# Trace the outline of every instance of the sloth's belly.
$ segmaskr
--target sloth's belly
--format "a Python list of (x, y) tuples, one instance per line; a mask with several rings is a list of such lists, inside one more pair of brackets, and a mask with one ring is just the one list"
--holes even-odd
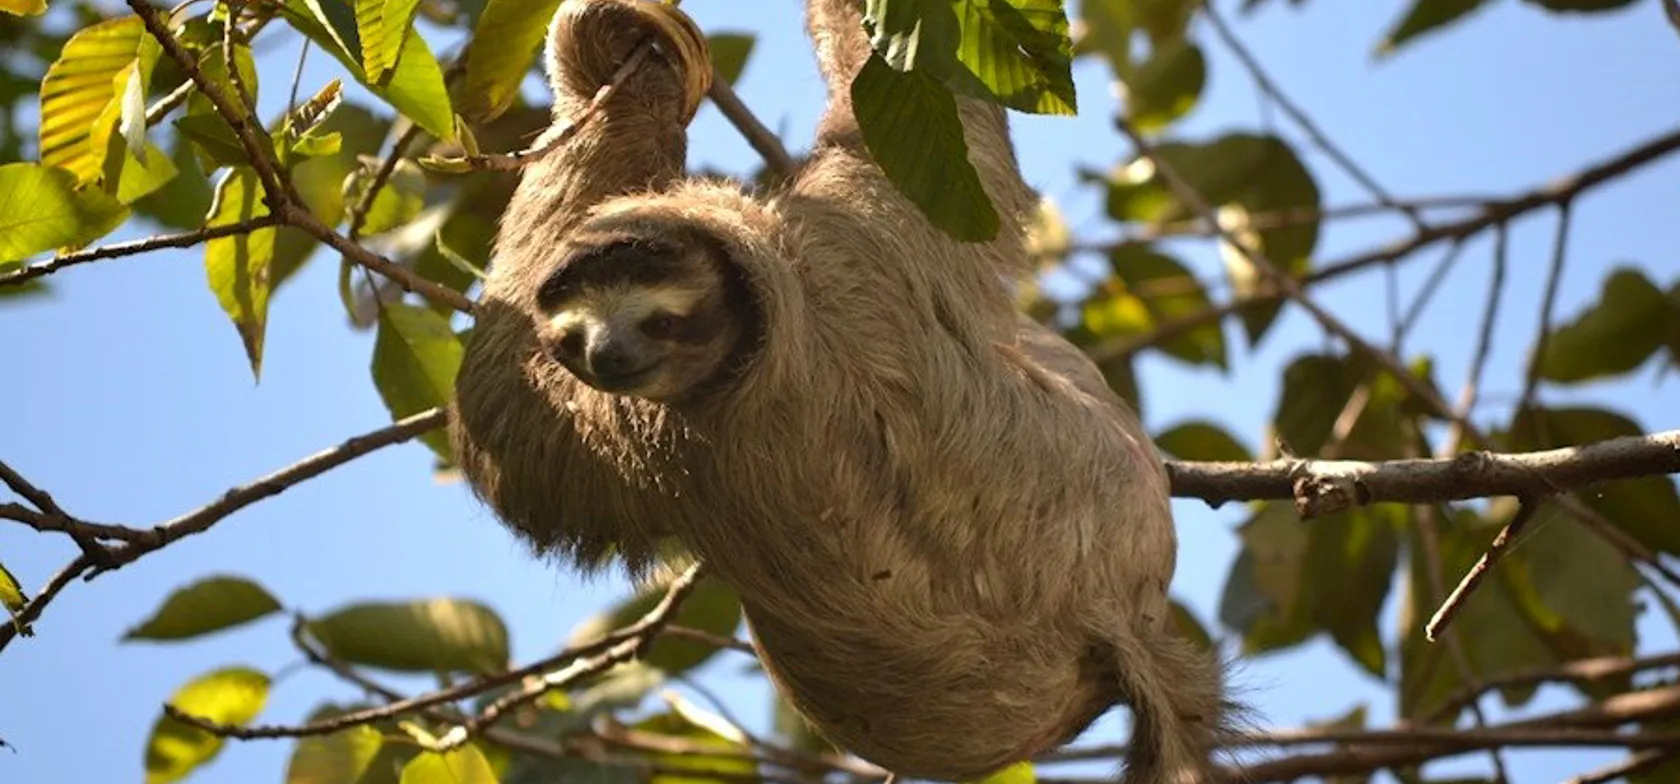
[(757, 648), (773, 683), (820, 733), (840, 747), (903, 777), (953, 781), (975, 778), (1035, 754), (1067, 743), (1120, 698), (1117, 678), (1103, 670), (1081, 635), (1025, 626), (1005, 628), (978, 618), (947, 618), (920, 630), (888, 610), (852, 620), (833, 617), (789, 618), (749, 607), (746, 614)]

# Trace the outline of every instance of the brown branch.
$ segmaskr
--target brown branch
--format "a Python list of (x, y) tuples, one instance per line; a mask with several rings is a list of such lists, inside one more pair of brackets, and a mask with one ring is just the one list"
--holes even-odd
[(201, 533), (223, 519), (253, 503), (278, 494), (292, 487), (376, 450), (410, 440), (445, 425), (448, 414), (444, 409), (434, 408), (402, 419), (385, 428), (351, 438), (337, 445), (245, 485), (231, 489), (214, 502), (148, 530), (144, 538), (134, 541), (114, 551), (111, 565), (94, 571), (86, 579), (91, 579), (108, 570), (118, 568), (184, 537)]
[[(1542, 207), (1564, 204), (1589, 191), (1680, 150), (1680, 128), (1656, 137), (1549, 185), (1536, 188), (1516, 197), (1487, 203), (1480, 212), (1463, 220), (1439, 225), (1401, 240), (1322, 264), (1300, 278), (1301, 285), (1308, 286), (1342, 277), (1375, 264), (1396, 261), (1417, 251), (1443, 241), (1461, 241), (1499, 224), (1506, 223)], [(1139, 337), (1121, 337), (1096, 344), (1086, 352), (1100, 363), (1126, 357), (1146, 347), (1168, 341), (1206, 325), (1216, 323), (1250, 305), (1277, 301), (1286, 297), (1282, 292), (1268, 292), (1235, 298), (1231, 302), (1159, 325), (1153, 333)], [(1197, 217), (1203, 224), (1217, 231), (1217, 222), (1204, 217)]]
[(405, 154), (407, 147), (419, 136), (423, 129), (416, 124), (410, 123), (394, 142), (392, 148), (375, 171), (372, 179), (355, 204), (351, 206), (349, 216), (348, 237), (352, 240), (357, 240), (379, 192), (384, 188)]
[[(500, 718), (509, 709), (643, 653), (693, 587), (700, 568), (696, 566), (683, 573), (672, 584), (661, 602), (636, 622), (609, 633), (602, 639), (567, 648), (558, 654), (523, 667), (415, 697), (404, 698), (380, 687), (376, 687), (389, 702), (378, 707), (345, 713), (326, 719), (301, 725), (240, 726), (221, 723), (188, 714), (170, 705), (163, 706), (166, 713), (179, 720), (220, 736), (243, 740), (319, 736), (445, 705), (540, 675), (539, 684), (502, 696), (442, 738), (438, 752), (457, 747)], [(318, 665), (331, 661), (324, 651), (318, 651), (302, 637), (302, 621), (294, 625), (294, 642)]]
[(167, 248), (186, 248), (212, 239), (249, 233), (276, 225), (280, 221), (274, 216), (268, 215), (237, 223), (205, 228), (180, 234), (162, 235), (65, 254), (26, 266), (0, 276), (0, 287), (20, 285), (34, 279), (49, 275), (67, 267), (98, 261), (136, 255)]
[(18, 635), (20, 628), (26, 636), (29, 632), (29, 624), (39, 618), (44, 609), (64, 587), (85, 571), (93, 566), (93, 561), (84, 551), (53, 575), (43, 587), (15, 616), (12, 622), (0, 624), (0, 651), (4, 651), (5, 647)]
[(1480, 583), (1489, 571), (1503, 556), (1517, 536), (1521, 534), (1539, 507), (1538, 499), (1526, 496), (1519, 496), (1519, 505), (1511, 521), (1501, 528), (1487, 548), (1427, 622), (1425, 628), (1425, 638), (1431, 642), (1436, 641), (1441, 630), (1455, 618), (1468, 596)]
[(783, 146), (779, 138), (762, 123), (741, 100), (727, 81), (715, 72), (708, 94), (713, 103), (763, 159), (771, 171), (783, 179), (790, 177), (797, 168), (797, 164)]
[(265, 198), (271, 212), (283, 223), (305, 231), (357, 263), (392, 280), (404, 289), (463, 312), (472, 313), (473, 305), (464, 295), (417, 275), (403, 267), (348, 240), (315, 216), (281, 172), (264, 133), (257, 126), (246, 106), (234, 104), (213, 81), (205, 76), (192, 56), (173, 35), (159, 15), (163, 12), (152, 8), (146, 0), (126, 0), (128, 4), (141, 19), (150, 34), (212, 105), (217, 113), (229, 124), (263, 186)]
[(1568, 780), (1565, 784), (1606, 784), (1613, 781), (1623, 780), (1644, 772), (1680, 755), (1680, 748), (1659, 749), (1646, 750), (1630, 756), (1622, 760)]
[(1464, 689), (1453, 695), (1439, 708), (1429, 714), (1423, 721), (1431, 724), (1445, 719), (1482, 696), (1495, 690), (1512, 687), (1564, 682), (1575, 683), (1595, 682), (1654, 669), (1680, 666), (1680, 652), (1641, 658), (1615, 657), (1599, 657), (1575, 660), (1558, 666), (1524, 669), (1485, 679), (1479, 684)]
[(1506, 495), (1520, 496), (1550, 493), (1555, 488), (1569, 489), (1607, 480), (1680, 473), (1680, 429), (1537, 452), (1500, 454), (1478, 451), (1441, 459), (1417, 459), (1374, 462), (1283, 459), (1256, 463), (1230, 462), (1168, 461), (1174, 497), (1201, 499), (1216, 507), (1228, 501), (1294, 499), (1302, 519), (1310, 519), (1354, 506), (1376, 502), (1431, 503)]

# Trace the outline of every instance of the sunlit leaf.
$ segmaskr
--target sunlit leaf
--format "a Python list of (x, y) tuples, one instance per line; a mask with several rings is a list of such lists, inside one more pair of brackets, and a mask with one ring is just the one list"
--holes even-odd
[(903, 195), (913, 202), (933, 225), (960, 241), (986, 241), (996, 236), (1001, 221), (970, 162), (955, 99), (943, 86), (919, 72), (898, 72), (876, 55), (870, 57), (851, 84), (851, 95), (864, 141), (878, 165)]
[[(209, 286), (238, 332), (255, 377), (260, 379), (270, 288), (270, 268), (275, 246), (275, 228), (265, 228), (210, 240), (206, 244), (206, 269)], [(219, 185), (206, 225), (211, 227), (241, 224), (270, 214), (258, 176), (249, 166), (231, 169)]]
[(730, 85), (736, 84), (743, 72), (756, 42), (755, 36), (749, 33), (716, 33), (707, 36), (708, 47), (715, 70), (723, 82)]
[[(1124, 283), (1127, 292), (1138, 298), (1149, 312), (1153, 327), (1177, 319), (1205, 312), (1213, 307), (1201, 283), (1184, 263), (1143, 243), (1122, 243), (1109, 250), (1109, 263), (1117, 278)], [(1222, 369), (1227, 368), (1227, 352), (1224, 333), (1218, 322), (1197, 327), (1178, 337), (1158, 343), (1159, 350), (1191, 364), (1211, 364)]]
[(433, 136), (446, 141), (455, 138), (454, 109), (444, 82), (442, 70), (425, 40), (412, 25), (408, 26), (393, 68), (382, 81), (370, 80), (363, 69), (360, 59), (360, 42), (355, 36), (354, 17), (344, 18), (351, 11), (347, 5), (329, 2), (322, 6), (321, 0), (286, 0), (281, 10), (286, 21), (335, 57), (355, 79)]
[[(194, 679), (178, 689), (167, 702), (186, 714), (224, 724), (243, 725), (255, 718), (265, 706), (270, 685), (269, 676), (242, 666), (213, 671)], [(167, 715), (160, 715), (152, 729), (145, 753), (146, 784), (166, 784), (184, 779), (197, 768), (214, 758), (222, 748), (224, 739), (205, 730), (179, 721)]]
[(353, 0), (364, 71), (369, 82), (382, 83), (389, 70), (395, 65), (404, 40), (411, 25), (418, 0)]
[(478, 19), (465, 54), (465, 68), (457, 95), (461, 103), (459, 110), (464, 116), (486, 122), (500, 115), (513, 101), (548, 28), (548, 23), (559, 4), (559, 0), (488, 0)]
[(18, 615), (24, 608), (28, 602), (28, 598), (21, 588), (15, 577), (4, 565), (0, 563), (0, 607), (4, 607), (17, 634), (21, 636), (30, 636), (32, 633), (28, 627), (22, 624)]
[(1667, 296), (1638, 269), (1624, 266), (1612, 269), (1604, 279), (1599, 298), (1569, 322), (1556, 327), (1545, 343), (1545, 354), (1540, 357), (1537, 369), (1541, 378), (1562, 383), (1573, 383), (1626, 373), (1638, 367), (1662, 347), (1670, 320), (1671, 306)]
[(482, 752), (472, 743), (445, 753), (423, 751), (404, 766), (399, 784), (498, 784), (497, 777)]
[[(411, 160), (401, 159), (375, 196), (367, 212), (361, 231), (363, 236), (376, 236), (403, 225), (414, 219), (423, 207), (427, 185), (424, 172)], [(374, 176), (376, 165), (360, 167), (347, 188), (347, 198), (351, 204), (360, 203)]]
[(128, 215), (127, 209), (97, 188), (76, 189), (75, 175), (61, 168), (51, 168), (32, 163), (0, 163), (0, 263), (22, 260), (42, 251), (77, 248), (114, 230)]
[(181, 640), (234, 627), (260, 619), (280, 610), (281, 604), (260, 585), (246, 578), (227, 576), (216, 576), (200, 580), (173, 592), (150, 618), (124, 635), (123, 640)]
[(1297, 357), (1285, 368), (1277, 406), (1272, 420), (1279, 436), (1292, 452), (1301, 456), (1317, 456), (1327, 442), (1336, 421), (1361, 379), (1357, 370), (1343, 359), (1326, 355), (1310, 354)]
[(0, 12), (22, 16), (35, 16), (45, 13), (48, 6), (46, 0), (0, 0)]
[[(394, 302), (381, 305), (372, 363), (372, 374), (375, 385), (395, 420), (446, 404), (453, 398), (455, 378), (462, 360), (463, 347), (444, 315), (423, 307)], [(432, 432), (420, 438), (446, 460), (450, 457), (447, 435), (441, 432)]]
[(144, 101), (145, 91), (160, 50), (155, 40), (145, 30), (140, 17), (131, 15), (94, 23), (74, 33), (42, 79), (40, 96), (39, 153), (43, 165), (68, 168), (82, 183), (91, 180), (101, 173), (110, 135), (117, 130), (125, 91), (130, 93), (129, 100)]
[(484, 604), (466, 600), (441, 598), (406, 602), (374, 602), (351, 605), (308, 623), (309, 631), (338, 659), (357, 664), (409, 672), (466, 672), (485, 674), (506, 670), (509, 654), (507, 629), (498, 615)]
[[(654, 753), (649, 755), (653, 764), (664, 770), (651, 776), (649, 784), (715, 784), (718, 779), (713, 773), (731, 777), (750, 777), (756, 772), (757, 764), (743, 753), (749, 749), (744, 741), (726, 737), (713, 730), (692, 721), (678, 712), (658, 714), (635, 724), (637, 730), (659, 736), (679, 739), (697, 753)], [(719, 756), (705, 756), (705, 750), (716, 750)], [(688, 771), (692, 775), (682, 775), (674, 771)]]
[(299, 739), (286, 766), (284, 784), (360, 784), (362, 775), (367, 771), (383, 747), (383, 740), (378, 730), (366, 725), (359, 725), (327, 735)]

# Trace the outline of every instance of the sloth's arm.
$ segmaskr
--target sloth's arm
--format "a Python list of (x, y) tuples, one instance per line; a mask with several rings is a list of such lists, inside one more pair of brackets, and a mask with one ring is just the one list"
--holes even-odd
[(683, 65), (678, 62), (670, 35), (678, 28), (655, 25), (649, 18), (661, 12), (638, 0), (567, 0), (552, 20), (545, 62), (554, 96), (555, 125), (538, 142), (543, 143), (582, 116), (599, 89), (610, 81), (640, 43), (651, 36), (660, 42), (659, 53), (650, 52), (566, 144), (524, 170), (521, 182), (503, 220), (501, 245), (533, 248), (532, 243), (556, 244), (591, 208), (618, 195), (664, 191), (683, 176), (686, 148), (686, 125), (698, 96), (685, 95)]

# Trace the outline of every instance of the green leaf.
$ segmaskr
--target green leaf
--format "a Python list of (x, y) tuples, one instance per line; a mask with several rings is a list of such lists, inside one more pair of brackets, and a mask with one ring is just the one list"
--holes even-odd
[(188, 114), (172, 122), (181, 136), (191, 142), (195, 149), (198, 165), (204, 169), (212, 171), (218, 167), (246, 165), (248, 158), (243, 147), (229, 126), (218, 116), (206, 114)]
[[(450, 327), (446, 316), (428, 308), (394, 302), (381, 305), (372, 363), (372, 376), (376, 387), (395, 420), (449, 403), (454, 393), (454, 381), (462, 360), (463, 348), (459, 339)], [(451, 456), (447, 434), (440, 431), (424, 435), (420, 439), (447, 461)]]
[(21, 16), (37, 16), (45, 13), (47, 6), (46, 0), (0, 0), (0, 12)]
[(559, 0), (488, 0), (477, 22), (465, 55), (465, 68), (457, 95), (461, 102), (459, 111), (467, 117), (479, 121), (494, 119), (507, 109), (518, 95), (520, 84), (531, 68), (532, 61), (547, 31), (548, 24), (559, 4)]
[[(1666, 476), (1652, 476), (1603, 483), (1577, 495), (1579, 499), (1651, 549), (1673, 555), (1680, 555), (1680, 527), (1674, 523), (1680, 519), (1680, 499), (1673, 480)], [(1536, 408), (1519, 411), (1512, 425), (1507, 446), (1514, 451), (1528, 451), (1568, 447), (1621, 437), (1640, 435), (1646, 431), (1638, 423), (1619, 413), (1584, 407)]]
[(1635, 592), (1640, 586), (1640, 578), (1622, 554), (1554, 504), (1548, 504), (1536, 514), (1505, 576), (1525, 609), (1563, 658), (1632, 655), (1635, 639)]
[(1589, 13), (1613, 11), (1630, 5), (1638, 0), (1524, 0), (1524, 2), (1537, 6), (1553, 13)]
[(93, 180), (102, 170), (108, 140), (119, 124), (124, 93), (139, 92), (128, 99), (144, 102), (145, 91), (160, 50), (155, 40), (146, 32), (140, 17), (129, 15), (86, 26), (72, 35), (42, 80), (40, 95), (39, 154), (43, 166), (68, 168), (81, 183)]
[[(341, 139), (340, 148), (336, 153), (293, 163), (291, 170), (293, 185), (312, 214), (327, 225), (336, 227), (344, 222), (346, 210), (345, 181), (360, 168), (359, 156), (373, 154), (379, 150), (390, 127), (390, 119), (375, 116), (364, 106), (344, 103), (319, 123), (313, 133), (338, 135)], [(276, 289), (291, 278), (320, 245), (316, 238), (295, 228), (285, 227), (278, 232), (271, 278)]]
[[(210, 672), (187, 683), (174, 693), (168, 703), (189, 715), (225, 724), (244, 725), (256, 717), (266, 705), (270, 684), (269, 676), (255, 670), (242, 667), (231, 667)], [(176, 720), (165, 714), (159, 716), (152, 729), (145, 753), (146, 784), (166, 784), (184, 779), (197, 768), (213, 759), (223, 747), (224, 739), (206, 731)]]
[(1124, 79), (1126, 111), (1136, 127), (1146, 134), (1159, 131), (1185, 115), (1196, 105), (1206, 84), (1207, 67), (1205, 58), (1200, 48), (1192, 42), (1177, 40), (1156, 49), (1150, 58)]
[(368, 81), (382, 84), (389, 70), (395, 65), (404, 40), (411, 26), (418, 0), (355, 0), (354, 7), (364, 72)]
[(383, 740), (378, 730), (366, 725), (360, 725), (327, 735), (299, 739), (287, 764), (284, 784), (358, 784), (383, 747)]
[(1204, 651), (1214, 651), (1214, 646), (1212, 638), (1196, 616), (1182, 603), (1176, 600), (1170, 600), (1169, 605), (1173, 625), (1178, 634)]
[(1284, 371), (1282, 388), (1272, 420), (1278, 435), (1294, 454), (1302, 456), (1317, 456), (1326, 444), (1338, 417), (1359, 383), (1360, 376), (1350, 363), (1333, 356), (1310, 354), (1298, 357), (1289, 364)]
[[(673, 624), (702, 630), (719, 636), (734, 637), (741, 618), (741, 609), (738, 595), (732, 586), (718, 578), (702, 577), (674, 615)], [(603, 638), (613, 631), (637, 621), (653, 609), (665, 596), (668, 586), (658, 585), (646, 589), (607, 612), (584, 621), (571, 634), (571, 644), (579, 645)], [(671, 676), (683, 674), (701, 665), (716, 653), (717, 648), (703, 642), (663, 636), (656, 640), (641, 661)]]
[[(716, 784), (718, 775), (732, 777), (752, 777), (757, 771), (757, 764), (743, 753), (749, 750), (742, 740), (729, 738), (686, 717), (678, 712), (657, 715), (635, 724), (637, 730), (659, 736), (680, 739), (686, 747), (694, 749), (694, 753), (653, 753), (649, 755), (649, 762), (664, 770), (651, 776), (649, 784)], [(719, 756), (705, 756), (705, 749), (720, 752)], [(664, 771), (688, 771), (694, 775), (678, 775)]]
[(28, 598), (21, 588), (15, 577), (4, 565), (0, 563), (0, 607), (4, 607), (18, 636), (32, 636), (32, 630), (21, 622), (19, 614), (28, 603)]
[(1010, 108), (1038, 114), (1071, 115), (1077, 114), (1077, 99), (1071, 75), (1071, 46), (1067, 20), (1060, 0), (952, 0), (961, 33), (958, 61), (995, 97)]
[(1079, 7), (1085, 30), (1083, 37), (1076, 45), (1074, 56), (1094, 53), (1104, 55), (1116, 76), (1122, 76), (1129, 73), (1132, 67), (1130, 53), (1132, 36), (1135, 29), (1135, 0), (1081, 0)]
[(851, 96), (864, 141), (880, 168), (903, 195), (915, 204), (935, 227), (961, 241), (980, 242), (996, 237), (1001, 221), (970, 162), (954, 96), (923, 73), (896, 71), (877, 55), (872, 55), (851, 83)]
[[(270, 268), (275, 246), (275, 228), (267, 227), (255, 231), (209, 240), (206, 244), (206, 268), (208, 283), (225, 313), (229, 316), (239, 334), (255, 378), (260, 379), (270, 291)], [(219, 185), (206, 225), (210, 227), (240, 224), (270, 214), (255, 169), (241, 166), (230, 170)]]
[(137, 156), (130, 151), (124, 138), (114, 134), (110, 139), (111, 148), (105, 159), (104, 189), (115, 196), (119, 203), (129, 205), (167, 186), (179, 173), (177, 166), (167, 153), (157, 146), (146, 141), (145, 155)]
[(195, 158), (192, 142), (182, 134), (175, 134), (169, 156), (176, 173), (160, 188), (132, 202), (135, 213), (166, 227), (183, 230), (200, 228), (213, 200), (214, 189)]
[(1391, 56), (1403, 45), (1425, 35), (1437, 32), (1454, 23), (1459, 21), (1487, 5), (1487, 0), (1413, 0), (1413, 4), (1406, 14), (1383, 38), (1376, 48), (1376, 55), (1380, 57)]
[(32, 163), (0, 163), (0, 263), (22, 260), (42, 251), (78, 248), (112, 231), (126, 219), (129, 210), (96, 188), (76, 189), (76, 176), (64, 169), (47, 167)]
[(404, 766), (399, 784), (498, 784), (496, 774), (483, 754), (475, 744), (468, 744), (446, 753), (423, 751)]
[(773, 731), (784, 741), (786, 747), (808, 754), (826, 754), (836, 752), (837, 748), (829, 741), (801, 714), (792, 705), (781, 693), (771, 690)]
[[(1183, 263), (1145, 244), (1128, 242), (1116, 246), (1109, 251), (1110, 266), (1129, 293), (1137, 297), (1148, 311), (1151, 319), (1150, 329), (1173, 320), (1207, 311), (1213, 307), (1201, 283)], [(1223, 369), (1227, 368), (1227, 353), (1223, 330), (1220, 324), (1212, 323), (1192, 330), (1179, 337), (1160, 343), (1158, 347), (1167, 354), (1193, 365), (1211, 364)]]
[(1220, 612), (1221, 622), (1243, 634), (1243, 651), (1251, 654), (1291, 648), (1323, 631), (1359, 665), (1376, 678), (1384, 677), (1387, 656), (1375, 623), (1386, 598), (1398, 560), (1399, 506), (1362, 507), (1302, 523), (1288, 503), (1268, 502), (1239, 530), (1244, 546), (1227, 580)]
[(174, 591), (151, 617), (125, 634), (122, 640), (180, 640), (234, 627), (257, 620), (280, 610), (281, 604), (260, 585), (248, 579), (229, 576), (217, 576), (204, 579)]
[(756, 37), (749, 33), (718, 33), (707, 36), (708, 46), (713, 64), (719, 78), (727, 84), (734, 86), (742, 74), (755, 44)]
[(407, 29), (394, 66), (383, 81), (371, 81), (359, 61), (360, 45), (354, 34), (353, 19), (347, 31), (339, 14), (348, 12), (348, 8), (335, 2), (322, 7), (317, 0), (287, 0), (281, 10), (286, 21), (335, 57), (357, 81), (436, 138), (447, 141), (455, 139), (455, 113), (444, 82), (442, 71), (425, 40), (411, 24)]
[(1541, 379), (1563, 383), (1574, 383), (1627, 373), (1637, 368), (1662, 347), (1670, 320), (1671, 306), (1667, 296), (1638, 269), (1623, 265), (1614, 269), (1605, 277), (1599, 299), (1568, 323), (1557, 327), (1548, 338), (1537, 368)]
[[(417, 164), (406, 158), (399, 161), (384, 184), (376, 194), (363, 223), (361, 236), (376, 236), (406, 224), (414, 219), (424, 206), (427, 183), (424, 173)], [(358, 168), (347, 187), (346, 204), (358, 204), (372, 182), (378, 163)]]
[(509, 660), (508, 631), (499, 616), (484, 604), (466, 600), (442, 598), (404, 602), (372, 602), (348, 606), (307, 624), (310, 632), (335, 657), (351, 663), (405, 672), (469, 672), (481, 675), (504, 671)]
[(1224, 430), (1211, 422), (1197, 420), (1184, 422), (1173, 427), (1155, 438), (1157, 447), (1180, 460), (1248, 462), (1255, 460), (1251, 453)]

